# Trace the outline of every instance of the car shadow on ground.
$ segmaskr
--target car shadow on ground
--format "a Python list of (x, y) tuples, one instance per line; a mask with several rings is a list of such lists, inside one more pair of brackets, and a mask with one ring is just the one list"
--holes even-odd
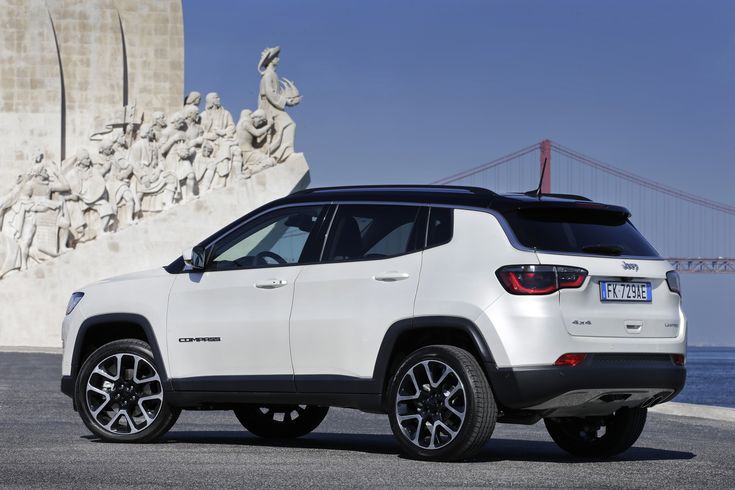
[[(246, 433), (234, 431), (171, 431), (159, 440), (157, 444), (192, 444), (295, 448), (306, 449), (331, 450), (402, 456), (399, 445), (391, 434), (327, 433), (316, 432), (304, 437), (295, 439), (265, 439), (256, 437)], [(637, 461), (688, 460), (697, 457), (693, 452), (645, 447), (634, 447), (613, 458), (580, 458), (567, 454), (551, 441), (495, 438), (489, 441), (480, 453), (467, 462), (473, 463), (501, 461), (550, 462), (565, 463), (594, 463)]]

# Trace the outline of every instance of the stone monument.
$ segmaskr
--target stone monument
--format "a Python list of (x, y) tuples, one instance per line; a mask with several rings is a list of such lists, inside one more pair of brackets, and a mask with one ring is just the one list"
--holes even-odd
[(77, 148), (88, 146), (91, 133), (108, 133), (114, 128), (124, 128), (145, 111), (161, 111), (169, 113), (179, 108), (183, 100), (184, 60), (183, 16), (181, 0), (0, 0), (0, 135), (0, 195), (12, 188), (15, 176), (26, 172), (34, 148), (41, 147), (50, 161), (61, 162), (73, 155)]
[(294, 83), (276, 73), (280, 58), (280, 47), (264, 49), (259, 60), (260, 90), (253, 109), (243, 109), (237, 122), (216, 92), (183, 94), (183, 36), (181, 3), (174, 0), (92, 0), (86, 3), (72, 0), (0, 0), (0, 23), (3, 27), (0, 49), (0, 130), (4, 136), (0, 149), (0, 311), (0, 345), (58, 346), (58, 331), (67, 297), (74, 289), (104, 277), (163, 265), (176, 257), (180, 251), (257, 206), (309, 185), (308, 166), (303, 155), (294, 151), (295, 123), (286, 110), (303, 100)]
[[(42, 151), (35, 151), (34, 162), (14, 179), (15, 185), (0, 198), (0, 231), (3, 235), (0, 251), (0, 277), (17, 270), (24, 271), (31, 263), (41, 263), (75, 248), (78, 244), (138, 223), (142, 219), (165, 210), (176, 204), (196, 199), (208, 191), (225, 188), (235, 180), (245, 180), (268, 168), (293, 161), (305, 161), (302, 154), (294, 152), (295, 124), (285, 109), (299, 103), (302, 99), (293, 81), (279, 78), (275, 71), (280, 59), (280, 47), (263, 50), (258, 67), (261, 78), (257, 110), (242, 110), (237, 126), (216, 92), (206, 94), (204, 111), (198, 112), (201, 95), (193, 91), (166, 121), (165, 112), (135, 109), (141, 116), (129, 118), (126, 125), (108, 125), (106, 131), (94, 133), (59, 165), (47, 159)], [(96, 144), (96, 151), (90, 153), (86, 145)]]

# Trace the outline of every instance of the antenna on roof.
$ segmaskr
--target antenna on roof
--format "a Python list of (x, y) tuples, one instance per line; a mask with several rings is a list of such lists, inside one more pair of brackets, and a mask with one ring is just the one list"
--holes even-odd
[(536, 189), (526, 192), (525, 195), (540, 198), (542, 194), (542, 187), (547, 167), (547, 162), (548, 158), (544, 158), (543, 166), (542, 167), (541, 174), (538, 186)]

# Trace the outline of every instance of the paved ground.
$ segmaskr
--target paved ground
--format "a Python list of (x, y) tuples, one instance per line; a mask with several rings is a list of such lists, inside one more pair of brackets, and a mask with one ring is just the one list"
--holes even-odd
[(393, 439), (385, 417), (334, 408), (317, 432), (291, 443), (273, 443), (258, 439), (241, 429), (235, 417), (230, 412), (184, 412), (173, 430), (159, 443), (143, 445), (104, 444), (93, 438), (72, 409), (70, 400), (58, 391), (60, 356), (51, 354), (0, 353), (0, 486), (111, 487), (152, 485), (189, 487), (338, 486), (458, 486), (529, 487), (645, 487), (649, 488), (708, 487), (735, 487), (735, 424), (650, 413), (649, 423), (637, 445), (617, 459), (609, 461), (587, 461), (569, 457), (555, 446), (541, 425), (529, 427), (500, 425), (486, 447), (474, 461), (463, 463), (423, 463), (402, 458)]

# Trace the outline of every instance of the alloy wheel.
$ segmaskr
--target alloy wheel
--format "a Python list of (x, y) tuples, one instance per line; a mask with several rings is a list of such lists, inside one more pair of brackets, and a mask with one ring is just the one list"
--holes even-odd
[(465, 389), (457, 373), (446, 363), (436, 360), (423, 360), (411, 367), (402, 378), (399, 384), (395, 407), (396, 418), (404, 436), (415, 445), (423, 449), (438, 449), (447, 445), (455, 439), (463, 425), (467, 409)]
[(154, 422), (160, 411), (163, 404), (163, 392), (160, 377), (152, 363), (137, 354), (129, 353), (118, 353), (105, 358), (92, 371), (87, 381), (85, 398), (89, 413), (94, 421), (104, 430), (116, 434), (134, 434), (146, 429)]

